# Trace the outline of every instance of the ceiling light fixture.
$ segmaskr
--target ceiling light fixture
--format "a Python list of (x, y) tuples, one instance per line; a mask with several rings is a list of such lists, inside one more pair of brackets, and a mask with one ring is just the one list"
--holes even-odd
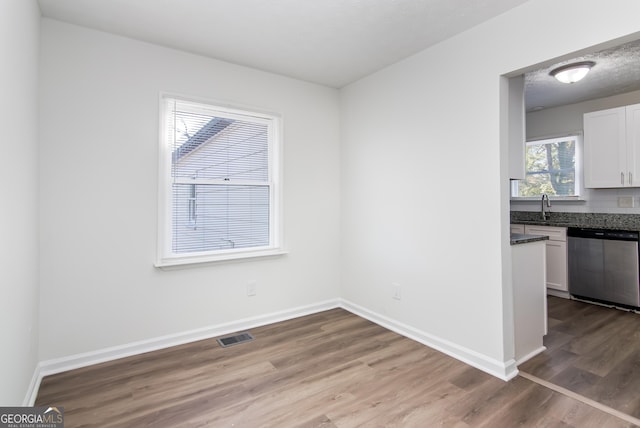
[(553, 69), (549, 74), (554, 77), (559, 81), (563, 83), (574, 83), (579, 81), (585, 77), (590, 70), (596, 63), (592, 61), (583, 61), (585, 62), (580, 62), (569, 64)]

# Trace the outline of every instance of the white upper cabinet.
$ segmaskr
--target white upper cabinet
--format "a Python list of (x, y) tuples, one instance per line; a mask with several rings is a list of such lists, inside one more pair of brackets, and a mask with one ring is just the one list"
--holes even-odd
[(633, 173), (630, 178), (632, 187), (640, 187), (640, 103), (626, 107), (626, 129), (628, 153), (628, 158), (627, 163), (629, 170)]
[(640, 165), (640, 104), (587, 113), (584, 116), (584, 169), (585, 187), (592, 188), (640, 187), (640, 175), (637, 170)]

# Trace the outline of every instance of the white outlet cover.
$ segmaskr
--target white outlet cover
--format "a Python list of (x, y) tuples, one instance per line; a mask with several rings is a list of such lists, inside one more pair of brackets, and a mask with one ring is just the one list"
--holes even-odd
[(247, 284), (246, 288), (247, 296), (255, 296), (257, 293), (257, 282), (255, 281), (248, 281)]
[(401, 288), (399, 284), (395, 283), (393, 283), (392, 286), (392, 298), (396, 300), (401, 300)]
[(633, 208), (634, 206), (634, 197), (632, 196), (619, 196), (618, 199), (618, 207), (623, 208)]

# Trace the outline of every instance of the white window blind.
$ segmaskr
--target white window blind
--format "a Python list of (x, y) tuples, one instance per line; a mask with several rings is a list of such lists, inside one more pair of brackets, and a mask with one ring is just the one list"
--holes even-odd
[(166, 173), (167, 195), (164, 205), (166, 217), (164, 224), (169, 230), (165, 231), (164, 258), (195, 256), (272, 248), (277, 245), (274, 232), (276, 209), (274, 159), (277, 118), (255, 113), (228, 109), (164, 96), (164, 164)]

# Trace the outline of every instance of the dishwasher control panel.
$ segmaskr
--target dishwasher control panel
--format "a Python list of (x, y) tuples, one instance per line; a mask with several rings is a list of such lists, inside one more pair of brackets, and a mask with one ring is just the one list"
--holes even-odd
[(626, 231), (602, 229), (586, 228), (568, 228), (567, 233), (568, 236), (576, 237), (600, 239), (620, 240), (627, 241), (639, 241), (639, 233), (632, 231)]

